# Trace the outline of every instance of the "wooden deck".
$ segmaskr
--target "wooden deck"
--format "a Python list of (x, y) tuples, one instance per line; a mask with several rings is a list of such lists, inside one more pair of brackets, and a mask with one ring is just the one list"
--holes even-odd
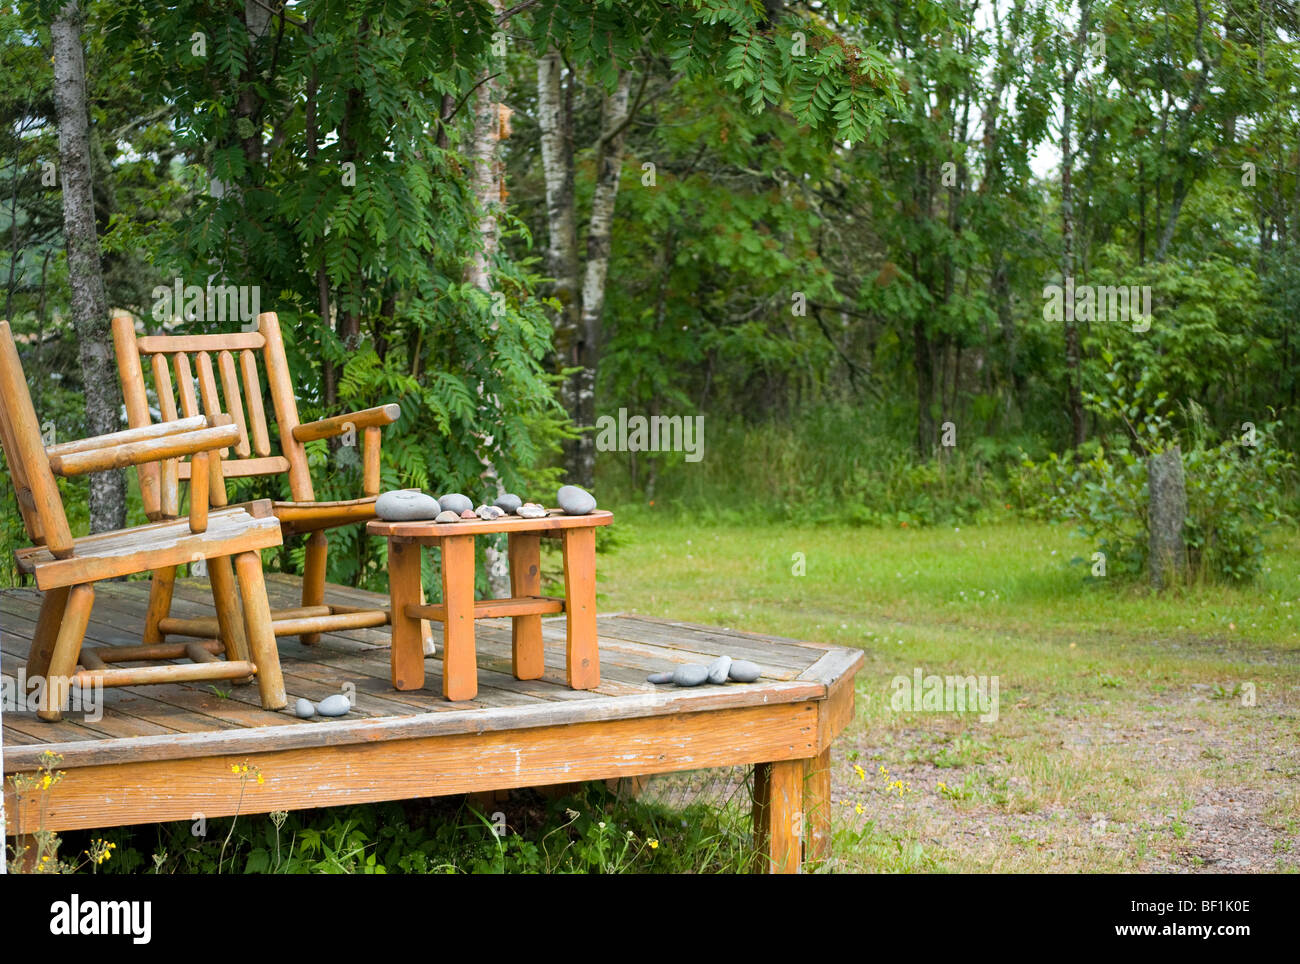
[[(69, 711), (59, 723), (41, 722), (32, 711), (4, 711), (4, 776), (35, 769), (44, 750), (58, 752), (65, 775), (45, 801), (16, 798), (9, 780), (4, 783), (10, 833), (82, 828), (216, 816), (494, 790), (756, 763), (755, 832), (777, 870), (797, 870), (802, 852), (818, 853), (828, 841), (829, 744), (853, 716), (853, 676), (863, 660), (860, 651), (637, 616), (611, 615), (599, 617), (600, 687), (576, 692), (565, 685), (564, 617), (545, 620), (546, 673), (541, 680), (519, 681), (512, 676), (509, 620), (482, 620), (477, 627), (478, 698), (453, 704), (442, 698), (440, 657), (428, 657), (426, 688), (398, 693), (389, 683), (389, 627), (328, 633), (312, 648), (289, 636), (278, 639), (289, 702), (351, 692), (355, 709), (344, 718), (305, 720), (260, 708), (256, 686), (174, 684), (104, 689), (101, 719)], [(87, 646), (137, 644), (147, 601), (148, 582), (118, 582), (100, 586), (87, 635)], [(705, 662), (722, 653), (759, 663), (764, 673), (757, 683), (679, 689), (646, 683), (646, 675), (686, 662)], [(24, 664), (40, 601), (36, 590), (17, 589), (0, 592), (0, 646), (3, 674), (13, 677)], [(211, 596), (203, 580), (179, 580), (172, 615), (208, 616)], [(297, 605), (299, 585), (293, 577), (267, 575), (272, 607)], [(384, 606), (384, 596), (330, 585), (327, 603)], [(265, 782), (243, 788), (231, 765), (256, 765)]]

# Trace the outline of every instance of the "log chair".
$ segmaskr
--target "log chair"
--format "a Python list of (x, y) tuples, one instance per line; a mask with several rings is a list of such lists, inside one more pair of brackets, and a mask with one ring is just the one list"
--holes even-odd
[[(0, 320), (0, 439), (31, 546), (15, 552), (20, 571), (33, 577), (43, 596), (26, 668), (29, 684), (44, 679), (37, 710), (41, 720), (59, 721), (71, 687), (116, 686), (256, 678), (263, 707), (278, 710), (287, 704), (262, 573), (260, 550), (283, 544), (269, 500), (236, 507), (227, 506), (219, 452), (237, 441), (240, 430), (228, 415), (195, 415), (87, 439), (45, 446), (10, 325)], [(150, 604), (140, 646), (82, 648), (97, 581), (150, 572), (173, 574), (177, 565), (200, 560), (209, 566), (220, 638), (168, 645), (160, 642), (156, 629), (164, 612)], [(187, 517), (73, 538), (56, 478), (162, 463), (155, 478), (175, 478), (176, 459), (188, 457), (193, 476)], [(110, 663), (186, 659), (192, 662), (115, 668)]]

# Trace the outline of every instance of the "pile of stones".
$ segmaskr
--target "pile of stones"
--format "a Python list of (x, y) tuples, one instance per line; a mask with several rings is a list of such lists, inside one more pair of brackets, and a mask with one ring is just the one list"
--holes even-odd
[[(467, 496), (454, 492), (435, 497), (416, 489), (386, 491), (376, 500), (376, 515), (384, 521), (423, 521), (432, 520), (438, 523), (453, 523), (472, 520), (493, 520), (511, 515), (529, 519), (543, 518), (550, 512), (539, 503), (525, 502), (517, 495), (508, 493), (499, 497), (491, 504), (481, 504), (475, 508)], [(596, 509), (598, 503), (591, 494), (576, 486), (566, 485), (557, 490), (556, 501), (560, 512), (567, 515), (587, 515)]]
[(755, 682), (761, 674), (761, 668), (756, 664), (747, 660), (734, 660), (726, 655), (722, 655), (709, 664), (683, 664), (670, 671), (653, 674), (646, 678), (648, 682), (656, 684), (670, 683), (680, 687), (694, 687), (705, 683), (720, 684), (730, 681), (745, 683)]
[(346, 715), (351, 709), (351, 704), (348, 697), (342, 694), (336, 694), (328, 697), (315, 704), (304, 698), (297, 699), (294, 708), (294, 715), (304, 719), (311, 718), (318, 714), (324, 717), (340, 717)]

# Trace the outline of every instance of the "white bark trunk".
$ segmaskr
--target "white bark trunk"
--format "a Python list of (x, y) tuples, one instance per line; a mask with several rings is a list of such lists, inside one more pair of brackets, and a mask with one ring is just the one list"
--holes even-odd
[[(630, 74), (624, 70), (620, 75), (615, 91), (605, 97), (602, 108), (602, 131), (591, 217), (586, 238), (586, 259), (581, 298), (580, 329), (583, 348), (579, 356), (583, 369), (578, 375), (577, 412), (580, 427), (591, 429), (595, 422), (594, 393), (601, 337), (601, 326), (607, 285), (613, 223), (620, 180), (629, 104)], [(586, 431), (579, 440), (576, 467), (581, 484), (589, 486), (593, 483), (595, 454), (593, 433)]]
[[(482, 247), (473, 253), (467, 272), (468, 281), (492, 297), (491, 260), (499, 246), (499, 219), (504, 174), (500, 154), (500, 141), (507, 135), (509, 111), (501, 101), (502, 84), (494, 78), (482, 83), (476, 94), (472, 141), (473, 185), (480, 212), (479, 228)], [(485, 558), (491, 595), (496, 599), (510, 596), (508, 558), (501, 535), (489, 539), (485, 547)], [(480, 459), (483, 465), (481, 476), (485, 488), (499, 496), (505, 491), (490, 453), (493, 437), (480, 437)], [(501, 13), (501, 0), (491, 0), (495, 16)], [(480, 396), (485, 389), (479, 385)]]

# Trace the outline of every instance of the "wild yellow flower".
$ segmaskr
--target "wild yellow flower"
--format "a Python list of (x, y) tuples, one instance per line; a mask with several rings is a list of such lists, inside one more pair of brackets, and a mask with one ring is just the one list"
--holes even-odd
[(659, 840), (651, 838), (646, 841), (651, 850), (657, 850), (659, 846)]
[(865, 781), (866, 775), (866, 771), (859, 765), (854, 764), (854, 770), (860, 781)]
[(879, 771), (881, 775), (888, 776), (889, 771), (887, 769), (884, 765), (879, 765)]
[(865, 812), (865, 808), (859, 803), (855, 807), (855, 813), (859, 815), (863, 814)]
[(260, 771), (257, 774), (257, 783), (260, 785), (264, 783), (264, 778)]

